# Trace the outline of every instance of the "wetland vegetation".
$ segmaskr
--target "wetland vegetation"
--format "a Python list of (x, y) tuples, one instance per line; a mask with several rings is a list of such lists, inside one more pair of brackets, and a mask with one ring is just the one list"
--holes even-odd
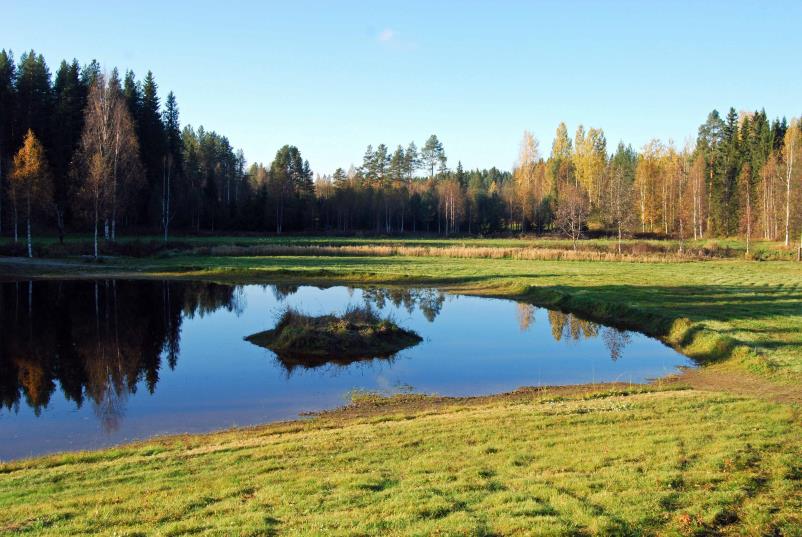
[(319, 364), (332, 363), (346, 364), (357, 361), (392, 356), (402, 350), (420, 343), (421, 337), (413, 331), (404, 329), (388, 318), (383, 318), (368, 305), (350, 307), (341, 315), (330, 314), (313, 316), (288, 307), (281, 312), (274, 328), (247, 336), (246, 340), (256, 345), (270, 349), (285, 363)]

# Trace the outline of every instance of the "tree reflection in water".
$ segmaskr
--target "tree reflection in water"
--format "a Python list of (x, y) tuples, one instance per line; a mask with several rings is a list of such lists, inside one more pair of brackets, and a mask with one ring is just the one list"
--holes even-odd
[[(117, 430), (125, 414), (128, 397), (142, 387), (153, 393), (159, 381), (161, 367), (175, 368), (180, 354), (180, 338), (182, 319), (211, 314), (221, 308), (239, 315), (246, 307), (243, 287), (201, 282), (172, 282), (99, 280), (95, 281), (46, 281), (1, 283), (0, 289), (0, 407), (17, 412), (22, 401), (39, 416), (59, 386), (66, 398), (80, 408), (89, 402), (105, 431)], [(430, 323), (441, 313), (446, 295), (434, 289), (370, 288), (362, 290), (363, 302), (380, 310), (390, 305), (412, 314), (417, 308)], [(613, 360), (617, 360), (632, 337), (627, 332), (602, 326), (566, 313), (550, 311), (548, 317), (554, 339), (571, 341), (601, 336)], [(520, 303), (516, 316), (519, 329), (524, 332), (534, 324), (536, 307)], [(299, 290), (297, 285), (268, 286), (274, 297), (281, 303)], [(321, 367), (320, 363), (306, 364), (293, 360), (279, 360), (288, 375), (297, 367)], [(375, 359), (393, 359), (389, 357), (364, 357), (360, 360), (364, 365)], [(327, 365), (347, 366), (350, 362)]]
[(624, 349), (631, 342), (631, 333), (617, 328), (604, 326), (594, 322), (582, 319), (570, 313), (549, 310), (548, 315), (552, 335), (556, 342), (564, 339), (575, 341), (601, 336), (602, 340), (609, 351), (611, 360), (615, 361), (621, 357)]
[(362, 291), (365, 304), (380, 310), (386, 307), (389, 302), (398, 309), (402, 307), (411, 315), (417, 307), (429, 322), (433, 322), (440, 313), (445, 301), (445, 294), (435, 289), (382, 288), (367, 288)]
[(7, 409), (18, 410), (21, 398), (38, 416), (47, 406), (58, 382), (66, 399), (72, 401), (80, 408), (88, 399), (105, 430), (115, 431), (124, 415), (128, 395), (135, 393), (141, 381), (151, 394), (156, 387), (163, 358), (171, 369), (175, 367), (180, 351), (179, 339), (182, 316), (203, 315), (224, 307), (232, 311), (241, 311), (242, 306), (234, 287), (207, 283), (161, 282), (138, 282), (106, 280), (79, 282), (20, 282), (0, 284), (0, 396), (0, 404)]

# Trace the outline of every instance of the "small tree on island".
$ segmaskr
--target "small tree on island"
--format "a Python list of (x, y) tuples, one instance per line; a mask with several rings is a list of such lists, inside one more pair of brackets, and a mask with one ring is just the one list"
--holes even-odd
[(27, 230), (27, 256), (32, 258), (32, 233), (31, 229), (33, 212), (50, 204), (52, 200), (52, 191), (48, 166), (42, 146), (30, 128), (26, 134), (21, 148), (14, 157), (10, 179), (11, 197), (16, 215), (20, 203), (24, 206)]

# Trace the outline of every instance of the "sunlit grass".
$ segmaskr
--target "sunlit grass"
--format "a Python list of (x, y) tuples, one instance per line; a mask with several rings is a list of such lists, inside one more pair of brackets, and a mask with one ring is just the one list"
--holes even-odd
[[(2, 266), (6, 275), (72, 277), (99, 276), (197, 278), (231, 281), (436, 285), (460, 292), (503, 296), (572, 311), (608, 323), (628, 326), (662, 338), (700, 361), (712, 375), (735, 374), (739, 393), (750, 393), (749, 383), (772, 381), (759, 387), (760, 398), (694, 391), (574, 396), (559, 393), (430, 404), (418, 396), (394, 405), (362, 393), (360, 401), (370, 412), (212, 435), (175, 438), (85, 454), (71, 454), (0, 466), (0, 532), (51, 534), (175, 534), (430, 535), (802, 535), (802, 431), (797, 414), (802, 363), (802, 263), (729, 260), (665, 263), (386, 256), (219, 256), (178, 254), (151, 258), (109, 258), (98, 264), (76, 259)], [(726, 382), (715, 381), (715, 390), (728, 390)]]
[(0, 530), (48, 534), (181, 534), (260, 535), (276, 533), (324, 535), (686, 535), (722, 533), (735, 535), (802, 534), (801, 455), (798, 423), (791, 408), (766, 402), (691, 391), (636, 393), (627, 396), (611, 391), (593, 397), (532, 392), (527, 396), (493, 398), (483, 402), (457, 401), (429, 407), (416, 398), (363, 414), (325, 416), (314, 420), (204, 436), (166, 439), (92, 453), (55, 456), (0, 466)]

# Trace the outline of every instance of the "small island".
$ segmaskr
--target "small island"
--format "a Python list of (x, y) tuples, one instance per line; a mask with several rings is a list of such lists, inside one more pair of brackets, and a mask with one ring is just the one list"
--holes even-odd
[(288, 307), (280, 316), (275, 328), (245, 337), (247, 341), (273, 351), (285, 367), (291, 369), (297, 366), (316, 367), (329, 363), (346, 365), (357, 361), (391, 357), (401, 350), (418, 344), (422, 339), (417, 333), (400, 327), (390, 319), (382, 317), (369, 306), (350, 308), (341, 315), (311, 316)]

